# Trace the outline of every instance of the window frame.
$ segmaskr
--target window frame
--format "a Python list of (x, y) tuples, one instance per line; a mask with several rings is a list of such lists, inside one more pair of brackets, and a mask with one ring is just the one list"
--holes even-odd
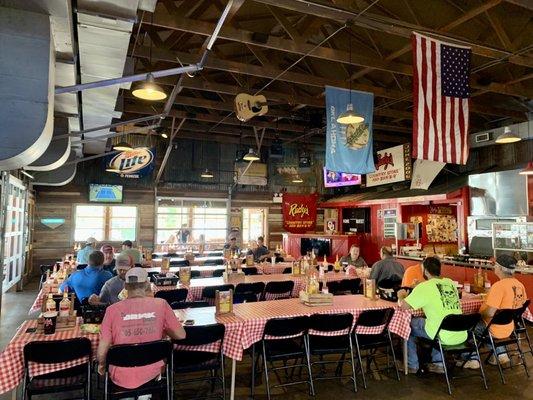
[[(112, 210), (113, 207), (129, 207), (135, 209), (135, 228), (133, 243), (139, 243), (140, 227), (140, 222), (139, 209), (138, 205), (132, 204), (113, 204), (91, 203), (73, 203), (72, 218), (71, 241), (72, 245), (80, 240), (75, 240), (76, 225), (77, 217), (77, 206), (96, 206), (104, 208), (104, 219), (103, 236), (102, 242), (115, 243), (122, 243), (122, 240), (111, 240), (110, 237), (111, 230)], [(116, 217), (119, 218), (129, 218), (127, 217)]]

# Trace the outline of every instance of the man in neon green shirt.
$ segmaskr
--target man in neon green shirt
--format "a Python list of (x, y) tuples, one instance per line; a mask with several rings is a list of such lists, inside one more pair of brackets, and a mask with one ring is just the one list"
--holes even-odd
[[(441, 277), (441, 263), (437, 257), (428, 257), (423, 261), (424, 273), (427, 281), (418, 284), (408, 296), (406, 292), (402, 290), (398, 292), (399, 304), (403, 310), (422, 309), (427, 318), (411, 318), (411, 332), (408, 342), (408, 365), (410, 373), (416, 373), (419, 368), (416, 341), (417, 337), (434, 339), (442, 321), (449, 314), (462, 314), (459, 296), (453, 281), (448, 278)], [(467, 338), (467, 331), (455, 332), (441, 330), (439, 337), (443, 344), (452, 345), (463, 343)], [(427, 369), (432, 372), (443, 373), (442, 360), (439, 351), (432, 349), (432, 362)]]

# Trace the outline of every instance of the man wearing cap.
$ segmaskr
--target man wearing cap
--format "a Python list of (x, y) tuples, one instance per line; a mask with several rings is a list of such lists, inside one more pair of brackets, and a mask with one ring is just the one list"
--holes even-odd
[(60, 285), (60, 291), (63, 292), (67, 287), (70, 291), (74, 291), (80, 303), (89, 298), (93, 294), (100, 292), (105, 282), (112, 278), (113, 276), (110, 272), (103, 270), (104, 254), (100, 251), (96, 250), (91, 253), (88, 258), (88, 266), (85, 268), (77, 271), (71, 275)]
[(141, 252), (137, 249), (133, 248), (133, 242), (129, 240), (125, 240), (122, 244), (122, 251), (120, 254), (129, 256), (132, 260), (134, 265), (135, 264), (142, 264), (142, 256)]
[[(173, 311), (164, 299), (147, 297), (147, 289), (149, 285), (147, 272), (143, 268), (133, 267), (125, 274), (125, 288), (128, 293), (127, 298), (108, 307), (101, 325), (98, 352), (99, 373), (103, 375), (105, 368), (105, 361), (108, 349), (111, 345), (144, 343), (163, 339), (168, 335), (171, 339), (179, 340), (185, 338), (185, 331)], [(160, 376), (163, 361), (146, 366), (133, 368), (110, 367), (110, 378), (116, 385), (130, 389), (136, 388)]]
[(100, 251), (104, 254), (104, 258), (103, 269), (110, 272), (114, 275), (116, 275), (115, 270), (115, 264), (116, 264), (114, 256), (114, 248), (109, 244), (105, 244), (101, 246)]
[(122, 254), (116, 257), (116, 267), (117, 275), (107, 281), (102, 288), (99, 295), (93, 294), (88, 299), (90, 305), (110, 305), (120, 301), (118, 294), (124, 289), (125, 283), (125, 278), (127, 271), (133, 267), (133, 264), (130, 257)]
[[(492, 285), (480, 310), (483, 321), (480, 321), (476, 329), (476, 334), (482, 334), (497, 310), (502, 309), (516, 309), (521, 307), (527, 299), (527, 295), (524, 285), (518, 280), (514, 276), (516, 265), (516, 261), (513, 257), (504, 254), (497, 257), (495, 265), (494, 271), (499, 280)], [(506, 325), (495, 325), (490, 327), (490, 331), (493, 337), (497, 339), (507, 338), (512, 332), (514, 328), (514, 321)], [(499, 362), (503, 364), (511, 362), (504, 346), (495, 348), (498, 354)], [(466, 362), (464, 368), (479, 369), (479, 361), (474, 359)], [(494, 355), (489, 359), (489, 363), (495, 365), (496, 361)]]
[(224, 249), (227, 250), (229, 250), (233, 252), (239, 252), (239, 248), (237, 244), (237, 238), (233, 236), (234, 237), (230, 237), (229, 242), (224, 245)]
[(83, 265), (87, 265), (89, 260), (89, 255), (96, 249), (96, 245), (97, 241), (94, 237), (89, 237), (86, 241), (84, 247), (77, 251), (76, 259), (77, 263)]

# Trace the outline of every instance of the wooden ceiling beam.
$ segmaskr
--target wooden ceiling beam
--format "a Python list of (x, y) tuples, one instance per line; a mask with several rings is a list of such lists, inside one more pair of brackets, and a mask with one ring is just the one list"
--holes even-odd
[(305, 42), (304, 37), (303, 39), (294, 27), (293, 27), (291, 23), (285, 16), (281, 10), (275, 7), (270, 6), (266, 6), (277, 21), (289, 36), (294, 42), (300, 44)]
[[(433, 29), (426, 27), (408, 23), (369, 12), (357, 17), (357, 12), (335, 6), (329, 3), (323, 1), (277, 0), (255, 0), (258, 2), (275, 6), (328, 19), (332, 19), (344, 23), (347, 21), (352, 21), (354, 25), (383, 32), (400, 37), (410, 38), (413, 30), (418, 31), (439, 34), (446, 33), (447, 38), (450, 42), (469, 43), (474, 54), (494, 59), (499, 59), (507, 57), (507, 61), (514, 64), (530, 67), (533, 67), (533, 58), (525, 56), (515, 56), (504, 50), (490, 47), (481, 43), (476, 43), (456, 35), (451, 35), (443, 29)], [(489, 0), (470, 12), (469, 15), (460, 17), (448, 25), (452, 27), (457, 26), (476, 16), (481, 12), (494, 7), (502, 2), (502, 0)]]
[(527, 9), (533, 12), (533, 2), (530, 0), (504, 0), (507, 2)]
[[(241, 74), (251, 75), (263, 78), (275, 78), (280, 74), (281, 70), (274, 68), (269, 68), (246, 64), (209, 57), (205, 66), (206, 68)], [(345, 88), (349, 88), (348, 82), (333, 79), (323, 78), (301, 73), (288, 72), (277, 78), (281, 81), (317, 87), (319, 87), (322, 91), (325, 86), (332, 86)], [(376, 96), (390, 99), (399, 100), (412, 101), (410, 95), (410, 91), (405, 91), (395, 90), (356, 83), (351, 84), (352, 89), (370, 92)], [(199, 56), (187, 53), (172, 52), (157, 48), (152, 50), (152, 59), (156, 59), (173, 63), (177, 63), (177, 57), (185, 64), (193, 64), (199, 62)], [(478, 106), (472, 104), (470, 109), (474, 112), (478, 112), (484, 114), (502, 116), (512, 118), (520, 121), (524, 120), (523, 113), (496, 107)], [(139, 47), (136, 51), (135, 57), (149, 58), (149, 47)], [(294, 104), (301, 104), (297, 97), (292, 98), (288, 95), (287, 100), (288, 104), (292, 100)]]
[(513, 52), (512, 43), (504, 29), (499, 18), (495, 16), (492, 12), (486, 10), (485, 14), (491, 26), (495, 32), (498, 38), (506, 50)]

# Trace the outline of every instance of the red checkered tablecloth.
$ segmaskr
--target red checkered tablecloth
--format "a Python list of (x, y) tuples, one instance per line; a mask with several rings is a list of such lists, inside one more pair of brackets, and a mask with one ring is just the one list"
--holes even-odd
[[(16, 388), (23, 378), (24, 372), (23, 349), (26, 344), (33, 341), (52, 340), (62, 340), (80, 337), (86, 337), (91, 340), (93, 352), (93, 357), (96, 357), (99, 335), (97, 334), (86, 334), (80, 331), (79, 325), (72, 329), (63, 331), (59, 331), (52, 335), (48, 335), (33, 333), (26, 333), (27, 328), (33, 328), (37, 326), (37, 320), (28, 320), (21, 325), (13, 338), (8, 345), (0, 355), (0, 393), (4, 393)], [(79, 360), (65, 363), (51, 364), (36, 364), (30, 367), (30, 373), (33, 375), (41, 375), (72, 367), (80, 364), (86, 361), (84, 358)]]
[(29, 311), (29, 314), (33, 313), (42, 309), (43, 299), (44, 293), (43, 289), (41, 289), (38, 294), (36, 298)]
[[(191, 271), (198, 271), (203, 278), (213, 277), (213, 272), (219, 270), (224, 271), (226, 266), (220, 265), (215, 265), (213, 266), (195, 266), (191, 267)], [(148, 267), (150, 268), (145, 268), (148, 273), (156, 272), (154, 273), (160, 273), (162, 267)], [(179, 272), (180, 267), (174, 266), (176, 267), (170, 267), (169, 271), (177, 275)]]

